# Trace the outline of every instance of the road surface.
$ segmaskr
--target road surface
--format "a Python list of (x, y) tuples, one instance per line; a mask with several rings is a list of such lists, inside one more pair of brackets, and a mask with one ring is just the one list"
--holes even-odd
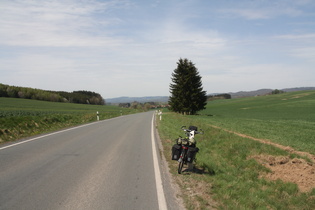
[[(0, 209), (27, 209), (31, 210), (42, 209), (144, 209), (177, 209), (177, 204), (174, 200), (175, 194), (172, 189), (168, 189), (169, 185), (164, 169), (154, 167), (154, 161), (158, 161), (155, 166), (162, 164), (160, 158), (154, 160), (152, 149), (159, 144), (152, 145), (155, 136), (153, 127), (152, 112), (130, 115), (93, 123), (50, 134), (8, 145), (1, 145), (0, 150)], [(159, 157), (158, 147), (155, 152)]]

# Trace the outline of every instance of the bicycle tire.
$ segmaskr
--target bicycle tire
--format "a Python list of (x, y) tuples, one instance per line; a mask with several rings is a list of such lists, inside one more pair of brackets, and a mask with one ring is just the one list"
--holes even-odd
[(182, 172), (183, 165), (185, 164), (187, 156), (187, 150), (182, 151), (182, 155), (181, 153), (182, 158), (181, 162), (179, 162), (178, 170), (178, 174), (181, 174)]
[(178, 172), (178, 174), (181, 174), (184, 163), (183, 159), (180, 163), (179, 161)]

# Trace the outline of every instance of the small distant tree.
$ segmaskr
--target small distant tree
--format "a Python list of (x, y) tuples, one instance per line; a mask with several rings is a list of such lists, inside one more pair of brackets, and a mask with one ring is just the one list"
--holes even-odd
[(279, 94), (284, 93), (284, 91), (276, 89), (272, 91), (271, 94)]
[(143, 109), (146, 111), (150, 110), (151, 108), (151, 104), (150, 103), (146, 103), (143, 105)]
[(222, 99), (231, 99), (232, 98), (230, 94), (219, 94), (217, 95), (211, 95), (207, 96), (207, 100), (210, 101)]
[(177, 63), (177, 67), (172, 74), (172, 79), (171, 77), (173, 83), (170, 84), (170, 91), (171, 95), (169, 100), (170, 110), (183, 114), (192, 114), (190, 115), (196, 114), (196, 112), (201, 110), (205, 108), (207, 101), (206, 91), (203, 91), (202, 82), (198, 70), (192, 62), (187, 59), (180, 59)]

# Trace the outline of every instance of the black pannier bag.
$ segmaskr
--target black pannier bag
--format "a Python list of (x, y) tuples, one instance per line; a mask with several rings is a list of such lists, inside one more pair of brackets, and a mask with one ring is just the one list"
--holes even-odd
[(197, 147), (189, 147), (187, 153), (187, 161), (188, 163), (192, 163), (195, 158), (196, 154), (199, 150), (199, 148)]
[(199, 131), (197, 130), (199, 129), (195, 126), (189, 126), (189, 130)]
[(178, 160), (180, 156), (182, 147), (180, 147), (182, 146), (178, 144), (174, 144), (172, 148), (172, 160)]

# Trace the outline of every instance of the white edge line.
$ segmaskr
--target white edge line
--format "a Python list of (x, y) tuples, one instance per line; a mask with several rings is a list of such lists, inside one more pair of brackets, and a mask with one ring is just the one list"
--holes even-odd
[(34, 138), (17, 143), (6, 146), (0, 148), (0, 150), (2, 150), (15, 146), (29, 142), (49, 136), (65, 132), (76, 129), (87, 126), (91, 125), (105, 121), (111, 120), (116, 118), (111, 118), (109, 119), (108, 119), (100, 121), (90, 123), (74, 127), (59, 131), (58, 131), (44, 135), (39, 136)]
[(152, 119), (151, 132), (152, 148), (153, 160), (155, 175), (156, 186), (157, 192), (158, 201), (159, 209), (162, 210), (167, 210), (167, 206), (164, 192), (163, 187), (163, 185), (161, 177), (160, 170), (158, 162), (156, 147), (154, 133), (154, 116), (156, 115), (153, 115)]

